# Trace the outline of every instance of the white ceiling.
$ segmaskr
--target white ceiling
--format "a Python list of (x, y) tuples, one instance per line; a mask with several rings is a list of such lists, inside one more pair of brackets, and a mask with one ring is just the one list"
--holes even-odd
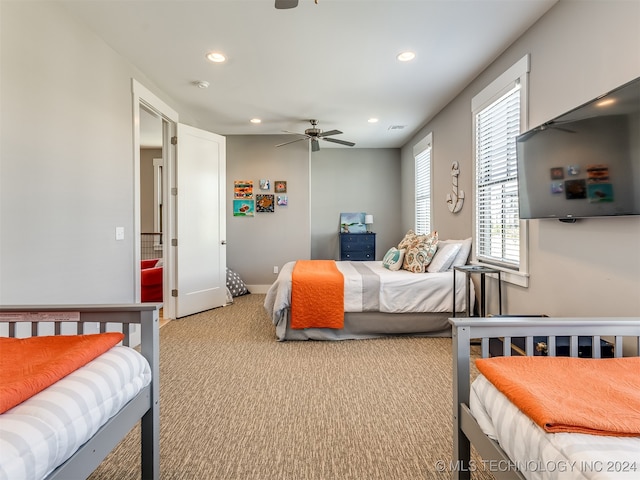
[[(317, 0), (300, 0), (298, 7), (290, 10), (275, 10), (273, 0), (133, 0), (123, 1), (101, 0), (58, 0), (77, 18), (134, 65), (171, 98), (182, 119), (189, 118), (200, 127), (223, 135), (244, 134), (280, 134), (283, 130), (300, 132), (309, 127), (308, 119), (317, 119), (322, 130), (338, 129), (345, 132), (332, 138), (356, 142), (356, 148), (396, 148), (401, 146), (558, 0)], [(229, 60), (223, 64), (212, 64), (204, 56), (212, 50), (223, 52)], [(396, 55), (405, 50), (415, 51), (416, 59), (408, 63), (397, 62)], [(193, 84), (198, 81), (208, 81), (211, 87), (202, 90)], [(322, 147), (348, 148), (322, 141)], [(263, 119), (258, 126), (248, 121), (255, 117)], [(367, 123), (370, 117), (380, 118), (377, 124)]]

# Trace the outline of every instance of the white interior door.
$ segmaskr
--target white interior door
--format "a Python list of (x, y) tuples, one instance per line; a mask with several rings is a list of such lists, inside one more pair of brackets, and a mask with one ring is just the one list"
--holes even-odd
[(176, 204), (176, 236), (177, 240), (176, 255), (176, 318), (182, 317), (224, 305), (226, 301), (226, 258), (225, 185), (226, 163), (226, 139), (222, 136), (194, 128), (186, 125), (178, 124), (177, 133), (177, 157), (176, 180), (177, 189)]

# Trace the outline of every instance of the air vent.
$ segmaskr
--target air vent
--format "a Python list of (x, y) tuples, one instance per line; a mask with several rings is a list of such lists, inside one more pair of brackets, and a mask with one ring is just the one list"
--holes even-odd
[(388, 130), (401, 130), (405, 128), (407, 126), (405, 125), (392, 125), (388, 127)]

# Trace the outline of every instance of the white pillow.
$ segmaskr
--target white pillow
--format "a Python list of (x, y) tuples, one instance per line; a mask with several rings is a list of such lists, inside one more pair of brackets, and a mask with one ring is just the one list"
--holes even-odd
[(395, 247), (391, 247), (387, 252), (383, 258), (382, 263), (383, 267), (388, 269), (392, 271), (396, 271), (400, 269), (402, 265), (405, 252), (405, 249), (398, 249)]
[(440, 246), (440, 244), (433, 259), (427, 268), (427, 272), (431, 273), (442, 272), (449, 270), (462, 246), (462, 243), (451, 243)]
[(471, 251), (472, 243), (472, 239), (470, 236), (468, 239), (462, 240), (452, 240), (450, 239), (439, 241), (438, 246), (439, 248), (443, 248), (447, 244), (461, 244), (460, 249), (450, 267), (451, 268), (458, 266), (462, 266), (466, 265)]

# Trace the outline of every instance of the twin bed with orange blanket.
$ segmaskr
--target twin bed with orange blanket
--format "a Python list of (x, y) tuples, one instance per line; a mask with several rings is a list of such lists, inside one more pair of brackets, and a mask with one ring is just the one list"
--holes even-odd
[[(88, 477), (120, 440), (141, 420), (141, 436), (142, 479), (159, 479), (159, 444), (158, 306), (151, 304), (130, 305), (74, 306), (0, 306), (0, 479), (80, 479)], [(140, 353), (128, 346), (140, 343)]]
[[(495, 318), (459, 318), (450, 320), (453, 326), (454, 395), (453, 406), (454, 432), (454, 457), (448, 465), (454, 478), (470, 478), (471, 471), (488, 470), (496, 477), (533, 480), (552, 479), (640, 479), (640, 322), (640, 318)], [(571, 344), (570, 357), (555, 357), (555, 338), (569, 335)], [(591, 337), (595, 358), (578, 358), (578, 337)], [(475, 361), (478, 377), (470, 384), (472, 353), (471, 338), (482, 339), (479, 356)], [(534, 356), (534, 336), (548, 336), (549, 356)], [(503, 338), (503, 357), (489, 358), (489, 338)], [(600, 338), (613, 339), (615, 358), (601, 358)], [(525, 356), (512, 356), (511, 341), (513, 337), (525, 338)], [(483, 459), (471, 460), (471, 444)]]
[[(264, 306), (276, 327), (277, 340), (338, 340), (373, 338), (394, 335), (451, 336), (451, 329), (448, 320), (453, 310), (453, 271), (433, 273), (414, 273), (404, 270), (392, 271), (383, 267), (381, 261), (366, 261), (300, 260), (284, 264), (277, 278), (266, 294)], [(456, 279), (456, 313), (466, 309), (464, 277), (459, 275)], [(473, 301), (474, 296), (472, 288), (471, 295)]]

